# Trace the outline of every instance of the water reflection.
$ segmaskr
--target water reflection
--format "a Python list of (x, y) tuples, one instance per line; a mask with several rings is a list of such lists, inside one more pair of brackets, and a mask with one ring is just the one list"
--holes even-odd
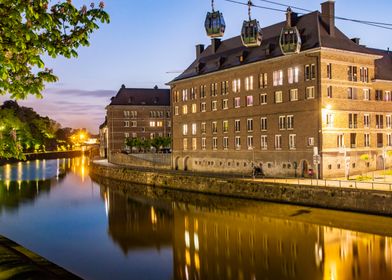
[[(107, 201), (109, 234), (125, 253), (140, 247), (158, 248), (163, 245), (173, 244), (173, 269), (174, 279), (310, 279), (340, 280), (371, 279), (392, 279), (392, 239), (389, 237), (314, 224), (309, 221), (298, 221), (284, 217), (278, 218), (263, 214), (257, 206), (247, 206), (245, 212), (238, 206), (221, 207), (219, 202), (212, 207), (207, 202), (201, 203), (198, 195), (191, 196), (187, 200), (194, 200), (200, 203), (182, 202), (172, 198), (165, 200), (165, 196), (147, 187), (136, 187), (124, 186), (125, 189), (102, 187), (102, 197)], [(223, 199), (223, 204), (230, 205), (230, 200)]]

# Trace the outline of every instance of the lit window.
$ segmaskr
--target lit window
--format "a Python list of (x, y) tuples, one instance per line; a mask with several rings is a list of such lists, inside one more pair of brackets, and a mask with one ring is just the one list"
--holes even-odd
[(183, 135), (187, 135), (188, 133), (188, 126), (189, 125), (185, 124), (183, 126)]
[(175, 112), (174, 111), (175, 115), (179, 115), (179, 107), (177, 106), (176, 105), (174, 109), (176, 110), (174, 110)]
[(192, 113), (196, 113), (197, 111), (197, 105), (196, 104), (192, 104)]
[(267, 139), (267, 135), (262, 135), (261, 138), (261, 148), (262, 150), (266, 150), (268, 147)]
[(196, 138), (192, 138), (192, 150), (197, 150), (197, 139)]
[(192, 135), (196, 135), (197, 131), (197, 125), (198, 124), (194, 123), (192, 125)]
[(234, 97), (234, 106), (235, 108), (239, 108), (240, 106), (240, 97), (236, 97), (235, 99)]
[(201, 146), (204, 151), (206, 148), (206, 138), (201, 138)]
[(188, 106), (187, 105), (183, 105), (182, 110), (183, 108), (183, 113), (184, 115), (188, 113)]
[(289, 68), (288, 69), (288, 82), (289, 84), (298, 83), (299, 72), (299, 68), (297, 67), (293, 68), (291, 67)]
[(283, 70), (277, 70), (279, 71), (274, 71), (273, 74), (273, 86), (279, 86), (283, 85)]
[(241, 147), (241, 140), (240, 136), (236, 136), (235, 139), (235, 146), (236, 150), (239, 150)]
[(363, 100), (367, 100), (366, 101), (370, 100), (370, 90), (368, 89), (363, 89)]
[(245, 89), (246, 91), (253, 90), (253, 76), (248, 76), (250, 77), (246, 77), (245, 80)]
[(187, 101), (188, 99), (188, 89), (183, 89), (182, 92), (182, 101)]
[(241, 80), (239, 79), (234, 79), (232, 83), (233, 92), (235, 93), (240, 92), (241, 86)]
[(283, 101), (283, 96), (282, 91), (276, 91), (275, 94), (275, 103), (282, 103)]
[(370, 115), (368, 114), (364, 114), (364, 128), (370, 128)]
[(253, 106), (253, 96), (251, 95), (252, 96), (247, 96), (246, 99), (246, 105), (249, 106)]
[(290, 89), (290, 101), (297, 101), (298, 99), (298, 89)]
[(307, 145), (310, 146), (314, 146), (314, 137), (308, 137), (307, 140)]
[(201, 133), (204, 134), (206, 133), (206, 124), (207, 123), (203, 122), (201, 124)]
[(307, 87), (306, 90), (306, 99), (314, 99), (315, 97), (315, 87), (313, 86), (311, 87)]
[(332, 128), (334, 125), (334, 115), (330, 113), (326, 114), (326, 126), (330, 128)]
[(268, 77), (267, 73), (261, 73), (259, 76), (259, 87), (262, 88), (266, 88), (268, 84)]
[(341, 148), (345, 146), (344, 143), (344, 134), (340, 134), (338, 135), (337, 136), (337, 147)]
[(223, 132), (226, 133), (228, 132), (228, 127), (229, 125), (227, 120), (223, 121)]
[(155, 127), (156, 126), (156, 122), (154, 121), (150, 121), (150, 127)]
[(187, 150), (188, 148), (188, 143), (187, 138), (184, 138), (183, 141), (183, 150)]

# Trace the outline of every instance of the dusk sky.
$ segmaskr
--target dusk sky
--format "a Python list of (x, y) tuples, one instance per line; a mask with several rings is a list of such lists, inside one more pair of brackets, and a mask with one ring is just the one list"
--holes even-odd
[[(207, 0), (172, 0), (168, 1), (146, 0), (141, 1), (127, 0), (107, 0), (105, 9), (110, 15), (112, 23), (103, 26), (91, 36), (91, 47), (79, 49), (79, 58), (69, 60), (60, 57), (55, 60), (47, 59), (47, 65), (60, 79), (59, 83), (48, 85), (41, 100), (33, 98), (18, 102), (22, 105), (32, 107), (42, 115), (47, 115), (64, 125), (76, 128), (84, 127), (94, 133), (98, 131), (98, 125), (104, 121), (105, 107), (123, 83), (128, 87), (143, 87), (152, 88), (155, 84), (161, 88), (178, 74), (169, 72), (184, 70), (193, 60), (195, 55), (195, 45), (201, 43), (208, 44), (209, 40), (205, 33), (203, 26), (206, 12), (210, 9), (211, 2)], [(392, 10), (392, 0), (336, 0), (336, 16), (373, 21), (391, 23), (390, 14)], [(337, 20), (336, 25), (350, 37), (361, 37), (361, 44), (382, 49), (392, 46), (392, 30), (388, 30), (345, 21)], [(247, 7), (222, 0), (215, 0), (216, 9), (223, 11), (227, 27), (224, 39), (239, 35), (243, 20), (247, 17)], [(253, 17), (258, 19), (262, 27), (285, 20), (285, 13), (253, 8)], [(312, 10), (320, 10), (321, 0), (276, 0), (276, 2)], [(254, 4), (282, 9), (286, 8), (273, 5), (260, 0), (253, 0)], [(78, 6), (92, 1), (73, 1)], [(1, 96), (0, 101), (5, 101), (7, 97)], [(237, 0), (245, 3), (245, 0)]]

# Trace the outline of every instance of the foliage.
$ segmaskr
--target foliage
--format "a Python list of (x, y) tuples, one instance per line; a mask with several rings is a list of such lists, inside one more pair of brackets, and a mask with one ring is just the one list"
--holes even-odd
[(126, 145), (130, 148), (132, 153), (133, 148), (138, 148), (139, 152), (143, 150), (145, 152), (149, 151), (152, 146), (154, 148), (157, 153), (160, 149), (165, 148), (170, 146), (171, 142), (171, 138), (169, 137), (164, 137), (158, 136), (160, 137), (156, 137), (151, 140), (147, 139), (131, 138), (127, 138), (126, 141)]
[(362, 154), (360, 157), (360, 159), (366, 162), (369, 161), (370, 157), (368, 154)]
[(79, 9), (74, 6), (71, 0), (56, 2), (49, 0), (1, 0), (0, 5), (0, 94), (9, 93), (13, 99), (24, 99), (30, 94), (40, 97), (45, 83), (59, 80), (53, 73), (51, 69), (46, 68), (42, 56), (49, 56), (53, 58), (60, 56), (68, 58), (77, 57), (77, 49), (81, 46), (88, 46), (90, 33), (99, 28), (98, 22), (109, 23), (109, 16), (103, 9), (105, 4), (101, 2), (97, 7), (92, 3), (88, 9), (85, 5)]

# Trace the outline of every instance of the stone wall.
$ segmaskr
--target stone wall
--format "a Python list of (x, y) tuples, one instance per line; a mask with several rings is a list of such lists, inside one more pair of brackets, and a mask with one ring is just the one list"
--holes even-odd
[(290, 185), (262, 182), (256, 182), (249, 180), (216, 178), (205, 176), (192, 175), (185, 172), (176, 172), (170, 171), (158, 173), (146, 170), (135, 170), (118, 167), (109, 167), (93, 164), (91, 171), (92, 175), (102, 176), (111, 179), (119, 180), (165, 188), (223, 196), (261, 200), (282, 203), (286, 203), (316, 207), (383, 215), (392, 216), (392, 193), (379, 191), (338, 188), (315, 187), (302, 185)]
[(140, 155), (134, 154), (136, 155), (128, 154), (130, 155), (119, 153), (113, 153), (110, 158), (110, 162), (114, 164), (125, 166), (145, 167), (161, 169), (171, 169), (171, 154), (148, 154)]

